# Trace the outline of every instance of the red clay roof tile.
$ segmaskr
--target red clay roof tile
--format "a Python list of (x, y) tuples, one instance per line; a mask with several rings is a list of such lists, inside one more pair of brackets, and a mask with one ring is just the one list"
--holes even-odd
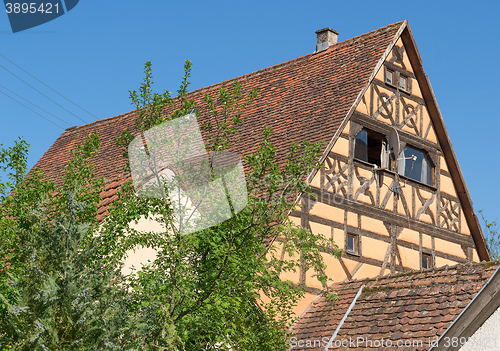
[[(500, 263), (498, 261), (493, 264), (466, 264), (425, 271), (421, 273), (413, 272), (386, 276), (381, 278), (333, 284), (332, 288), (340, 297), (333, 309), (324, 298), (320, 298), (301, 318), (290, 330), (296, 343), (300, 340), (329, 340), (343, 317), (361, 285), (365, 285), (362, 293), (340, 329), (335, 340), (339, 343), (343, 340), (366, 338), (372, 341), (384, 339), (391, 340), (394, 344), (399, 340), (422, 341), (424, 348), (410, 347), (403, 349), (429, 349), (429, 338), (434, 340), (442, 334), (474, 297), (491, 276)], [(321, 347), (313, 348), (294, 347), (293, 350), (323, 350), (326, 345), (324, 342)], [(334, 349), (364, 350), (366, 345), (362, 344), (355, 347), (345, 348), (331, 347)], [(383, 346), (370, 348), (370, 350), (384, 350)]]
[[(286, 152), (292, 141), (329, 142), (337, 130), (359, 93), (366, 84), (377, 63), (402, 24), (400, 22), (336, 44), (323, 52), (309, 54), (290, 61), (192, 92), (188, 96), (201, 106), (201, 100), (205, 93), (214, 97), (220, 87), (230, 87), (237, 79), (242, 85), (242, 90), (244, 94), (255, 88), (259, 90), (258, 99), (242, 114), (243, 122), (232, 150), (245, 156), (256, 151), (264, 125), (270, 127), (275, 131), (272, 142), (279, 147), (277, 164), (282, 164), (285, 160)], [(97, 132), (101, 139), (101, 148), (95, 160), (97, 167), (97, 175), (107, 177), (110, 183), (102, 196), (101, 206), (106, 209), (121, 184), (131, 176), (124, 169), (125, 161), (122, 156), (122, 151), (114, 141), (127, 128), (137, 135), (134, 120), (136, 110), (128, 113), (102, 120), (69, 130), (61, 135), (35, 166), (44, 170), (45, 174), (58, 185), (70, 155), (70, 150), (75, 144), (83, 142), (85, 137), (93, 132)], [(201, 107), (200, 123), (208, 118)]]

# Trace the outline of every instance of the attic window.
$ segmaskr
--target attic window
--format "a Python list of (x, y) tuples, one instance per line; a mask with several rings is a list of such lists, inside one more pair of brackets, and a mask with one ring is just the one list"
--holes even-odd
[(359, 235), (355, 234), (348, 234), (347, 239), (346, 246), (346, 250), (347, 252), (355, 255), (359, 255)]
[(432, 260), (431, 255), (423, 253), (422, 256), (421, 265), (421, 269), (427, 269), (432, 267)]
[(432, 185), (433, 175), (433, 170), (432, 163), (429, 158), (429, 157), (425, 151), (422, 151), (409, 146), (405, 146), (400, 152), (399, 156), (398, 169), (399, 174), (409, 178), (420, 182), (425, 184)]
[(386, 69), (385, 76), (385, 82), (389, 84), (394, 84), (394, 71), (392, 71), (388, 69)]
[(408, 91), (408, 78), (404, 76), (400, 75), (399, 80), (399, 88), (403, 90)]
[(382, 144), (384, 139), (383, 135), (364, 128), (355, 136), (355, 148), (354, 157), (359, 160), (373, 164), (377, 165), (379, 168), (381, 165), (381, 156)]

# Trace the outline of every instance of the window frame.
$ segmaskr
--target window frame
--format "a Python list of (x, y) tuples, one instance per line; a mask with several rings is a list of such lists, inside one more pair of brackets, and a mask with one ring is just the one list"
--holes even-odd
[[(351, 233), (347, 233), (345, 244), (345, 252), (350, 254), (353, 255), (359, 256), (361, 255), (360, 242), (361, 242), (359, 234)], [(352, 251), (349, 247), (349, 238), (353, 238), (353, 248)]]
[[(434, 267), (433, 263), (432, 256), (431, 254), (422, 252), (420, 262), (420, 266), (422, 270), (426, 269), (430, 269)], [(424, 257), (427, 262), (427, 267), (424, 268)]]
[[(384, 64), (384, 73), (383, 82), (388, 85), (394, 88), (403, 92), (411, 95), (412, 93), (411, 84), (412, 86), (411, 72), (407, 72), (403, 73), (401, 72), (401, 68), (395, 67), (389, 67)], [(406, 88), (402, 88), (400, 85), (400, 79), (403, 78), (406, 82)], [(388, 74), (391, 74), (391, 82), (388, 82), (387, 79)]]
[[(362, 127), (360, 131), (353, 136), (354, 142), (354, 150), (353, 159), (360, 162), (367, 164), (371, 166), (376, 165), (380, 167), (382, 162), (381, 155), (383, 142), (387, 140), (387, 136), (383, 133), (380, 133), (370, 128)], [(356, 157), (356, 141), (361, 139), (356, 138), (363, 130), (367, 132), (366, 153), (367, 151), (367, 161), (360, 158)], [(371, 140), (375, 142), (380, 145), (380, 149), (377, 153), (378, 158), (378, 162), (369, 162), (374, 160), (369, 157), (370, 153), (369, 142), (368, 140)], [(377, 137), (375, 138), (368, 138), (371, 136), (369, 135)]]
[[(419, 152), (422, 153), (429, 167), (430, 177), (430, 183), (407, 176), (404, 174), (399, 173), (399, 162), (403, 161), (406, 162), (406, 160), (401, 160), (397, 162), (395, 166), (393, 166), (394, 160), (391, 159), (390, 164), (390, 169), (395, 169), (395, 173), (396, 173), (401, 177), (405, 179), (410, 180), (429, 187), (435, 188), (435, 172), (436, 166), (434, 162), (430, 156), (429, 152), (424, 149), (419, 148), (415, 147), (411, 144), (406, 143), (401, 149), (407, 147)], [(404, 155), (408, 158), (409, 156)]]
[[(396, 79), (395, 80), (396, 72), (397, 71), (385, 67), (384, 78), (384, 83), (388, 84), (392, 86), (395, 86), (394, 83)], [(387, 77), (388, 73), (390, 73), (392, 77), (391, 82), (389, 82), (387, 81)]]
[[(404, 75), (403, 75), (400, 73), (398, 81), (398, 87), (401, 91), (402, 90), (406, 92), (409, 92), (409, 77), (407, 77)], [(402, 88), (401, 85), (401, 80), (402, 78), (405, 82), (405, 88)]]

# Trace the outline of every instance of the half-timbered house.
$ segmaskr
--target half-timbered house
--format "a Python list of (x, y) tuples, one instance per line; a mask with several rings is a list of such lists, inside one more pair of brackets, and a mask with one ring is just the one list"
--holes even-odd
[[(218, 88), (230, 86), (237, 79), (242, 85), (244, 93), (254, 88), (259, 90), (259, 97), (242, 116), (244, 122), (231, 150), (244, 156), (255, 151), (264, 125), (274, 130), (272, 142), (279, 147), (278, 162), (283, 161), (291, 141), (325, 142), (325, 148), (321, 161), (325, 167), (306, 176), (316, 197), (298, 197), (299, 207), (290, 209), (290, 216), (296, 223), (332, 238), (345, 252), (339, 261), (325, 252), (326, 273), (338, 282), (454, 264), (489, 260), (489, 254), (463, 177), (443, 120), (408, 23), (404, 21), (337, 43), (338, 33), (329, 28), (317, 31), (316, 51), (293, 60), (192, 92), (189, 97), (200, 103), (204, 94), (215, 95)], [(100, 203), (99, 220), (105, 220), (107, 207), (116, 197), (116, 192), (130, 176), (123, 168), (122, 152), (114, 141), (126, 127), (135, 132), (134, 118), (136, 111), (66, 130), (36, 165), (57, 182), (70, 155), (71, 146), (82, 141), (88, 133), (97, 132), (101, 138), (101, 149), (96, 159), (99, 174), (110, 180)], [(324, 287), (313, 277), (313, 272), (304, 270), (282, 277), (307, 286), (308, 296), (297, 306), (297, 313), (303, 311)], [(273, 243), (281, 250), (285, 244), (278, 237)], [(141, 259), (147, 259), (155, 252), (143, 251)], [(200, 120), (206, 118), (201, 110)]]

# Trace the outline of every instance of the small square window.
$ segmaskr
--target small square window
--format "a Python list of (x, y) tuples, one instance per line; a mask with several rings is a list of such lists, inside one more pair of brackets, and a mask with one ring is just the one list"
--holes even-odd
[(386, 70), (385, 79), (386, 83), (391, 84), (395, 84), (393, 83), (394, 81), (394, 72), (389, 70)]
[(432, 267), (432, 259), (430, 255), (428, 254), (422, 254), (421, 267), (423, 269), (427, 269)]
[(347, 244), (346, 251), (349, 253), (358, 255), (359, 253), (359, 236), (355, 234), (348, 234), (347, 239)]
[(405, 77), (400, 75), (399, 80), (399, 88), (406, 91), (408, 90), (408, 78)]

